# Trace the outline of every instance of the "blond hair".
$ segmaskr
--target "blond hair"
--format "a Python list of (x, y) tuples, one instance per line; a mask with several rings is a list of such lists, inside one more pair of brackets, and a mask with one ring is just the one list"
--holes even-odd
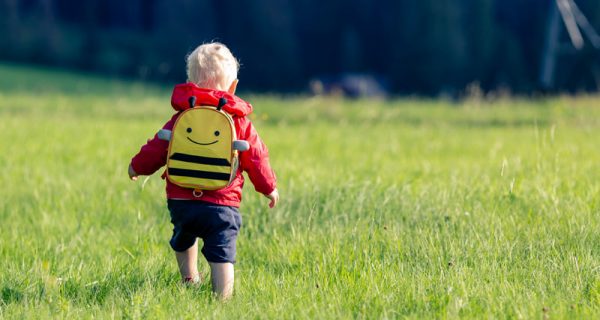
[(187, 56), (187, 73), (188, 81), (202, 87), (220, 90), (228, 90), (233, 81), (237, 79), (237, 75), (239, 68), (239, 63), (226, 46), (217, 42), (205, 44), (199, 46)]

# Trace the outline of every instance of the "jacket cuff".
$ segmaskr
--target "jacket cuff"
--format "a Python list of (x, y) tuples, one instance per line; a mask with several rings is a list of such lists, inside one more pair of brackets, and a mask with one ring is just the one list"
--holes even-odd
[(266, 189), (263, 189), (268, 191), (264, 192), (261, 191), (262, 194), (266, 196), (270, 195), (273, 191), (277, 189), (275, 184), (273, 184), (273, 185)]
[(141, 175), (140, 169), (137, 165), (136, 163), (138, 162), (133, 161), (133, 158), (132, 161), (131, 160), (130, 165), (135, 172), (136, 174)]

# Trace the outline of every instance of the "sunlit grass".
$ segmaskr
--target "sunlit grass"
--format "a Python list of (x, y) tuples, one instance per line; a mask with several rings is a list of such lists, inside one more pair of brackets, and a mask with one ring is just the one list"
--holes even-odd
[(169, 89), (3, 66), (0, 73), (13, 75), (13, 83), (3, 78), (0, 90), (0, 186), (0, 268), (0, 318), (278, 318), (544, 318), (597, 318), (600, 313), (600, 142), (600, 98), (592, 97), (450, 102), (442, 100), (345, 101), (340, 99), (241, 95), (255, 105), (254, 123), (271, 150), (271, 161), (277, 173), (283, 201), (272, 211), (247, 182), (242, 208), (243, 226), (238, 243), (235, 297), (226, 305), (212, 300), (208, 283), (198, 288), (180, 287), (174, 258), (168, 243), (171, 227), (164, 199), (163, 183), (158, 174), (133, 184), (125, 176), (130, 157), (170, 117)]

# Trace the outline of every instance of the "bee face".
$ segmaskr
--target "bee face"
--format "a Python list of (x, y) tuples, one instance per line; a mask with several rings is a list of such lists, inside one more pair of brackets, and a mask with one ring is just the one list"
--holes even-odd
[[(194, 130), (190, 127), (188, 127), (186, 131), (187, 131), (188, 134), (187, 138), (189, 141), (198, 145), (211, 145), (219, 142), (218, 138), (211, 142), (206, 142), (204, 143), (196, 141), (190, 137), (190, 135), (193, 131)], [(219, 136), (221, 131), (215, 130), (214, 133), (213, 133), (215, 138)], [(206, 134), (202, 135), (205, 136), (206, 136)]]
[(189, 152), (193, 150), (198, 153), (198, 148), (203, 148), (210, 147), (210, 149), (217, 152), (219, 157), (227, 157), (231, 151), (231, 147), (226, 141), (232, 141), (231, 132), (225, 132), (229, 125), (226, 117), (219, 113), (209, 109), (197, 109), (183, 114), (179, 120), (174, 134), (184, 138), (187, 143), (183, 143), (179, 146)]

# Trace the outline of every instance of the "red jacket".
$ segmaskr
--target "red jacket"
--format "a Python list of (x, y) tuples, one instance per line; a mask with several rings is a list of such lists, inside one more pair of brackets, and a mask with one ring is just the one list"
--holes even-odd
[[(257, 192), (268, 195), (276, 188), (276, 177), (270, 166), (267, 147), (261, 140), (251, 122), (246, 116), (252, 112), (252, 105), (235, 96), (223, 91), (202, 88), (190, 83), (175, 85), (171, 100), (171, 106), (178, 112), (162, 127), (171, 131), (176, 120), (183, 110), (189, 108), (189, 96), (196, 96), (196, 105), (216, 105), (221, 97), (227, 98), (227, 103), (222, 109), (232, 116), (238, 139), (249, 141), (250, 149), (240, 153), (240, 166), (232, 183), (224, 189), (204, 192), (201, 198), (193, 197), (192, 190), (175, 185), (166, 179), (166, 191), (168, 199), (179, 199), (200, 200), (221, 205), (239, 207), (242, 196), (242, 189), (244, 182), (243, 170), (247, 173)], [(156, 134), (153, 139), (149, 140), (131, 160), (131, 165), (136, 173), (140, 175), (151, 175), (166, 164), (169, 141), (160, 140)]]

